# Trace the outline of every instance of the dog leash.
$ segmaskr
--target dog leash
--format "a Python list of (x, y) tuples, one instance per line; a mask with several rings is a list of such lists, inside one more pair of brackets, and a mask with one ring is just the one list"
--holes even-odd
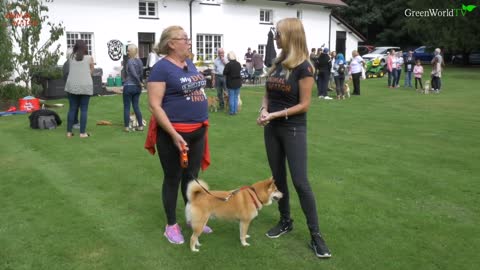
[[(223, 198), (213, 195), (215, 194), (210, 193), (208, 189), (206, 189), (195, 177), (194, 179), (199, 186), (208, 194), (224, 202), (230, 201), (229, 200), (230, 198), (242, 190), (246, 190), (247, 189), (252, 190), (255, 195), (255, 196), (261, 204), (264, 204), (260, 199), (255, 189), (251, 186), (244, 186), (231, 192), (227, 197)], [(256, 208), (259, 209), (260, 207), (257, 202), (253, 196), (250, 192), (248, 192), (254, 203)]]

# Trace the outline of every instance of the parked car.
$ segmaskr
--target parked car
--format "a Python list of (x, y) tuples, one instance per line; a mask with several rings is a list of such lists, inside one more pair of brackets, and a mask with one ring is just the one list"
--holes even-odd
[[(464, 64), (462, 65), (469, 64), (480, 64), (480, 50), (476, 50), (466, 54), (465, 55), (462, 53), (457, 53), (452, 56), (452, 61), (451, 59), (452, 64)], [(468, 64), (467, 62), (468, 59)]]
[(480, 51), (472, 51), (469, 55), (469, 63), (472, 64), (480, 64)]
[(400, 50), (400, 47), (390, 46), (383, 46), (381, 47), (377, 47), (371, 52), (362, 56), (362, 57), (365, 61), (369, 61), (374, 59), (379, 58), (382, 64), (386, 63), (386, 60), (387, 52), (393, 49), (393, 50), (397, 51)]
[[(414, 59), (418, 60), (418, 59), (422, 62), (431, 62), (434, 56), (434, 52), (435, 48), (430, 46), (422, 46), (420, 47), (419, 47), (413, 51), (413, 55)], [(406, 57), (407, 52), (404, 52), (404, 57)]]
[(370, 45), (359, 45), (357, 49), (358, 53), (362, 56), (371, 52), (374, 50), (374, 46)]

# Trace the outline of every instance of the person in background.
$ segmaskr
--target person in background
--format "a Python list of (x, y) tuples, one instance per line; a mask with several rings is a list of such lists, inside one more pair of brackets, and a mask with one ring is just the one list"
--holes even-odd
[(401, 75), (402, 67), (404, 64), (403, 52), (401, 51), (400, 50), (397, 54), (397, 59), (396, 72), (397, 70), (396, 80), (394, 86), (394, 87), (399, 88), (399, 83)]
[(328, 53), (329, 52), (328, 48), (324, 48), (322, 53), (321, 54), (317, 59), (315, 67), (316, 68), (318, 73), (317, 86), (318, 94), (318, 98), (322, 99), (331, 100), (332, 98), (328, 96), (328, 87), (329, 79), (330, 75), (331, 65), (330, 57)]
[(138, 122), (138, 127), (134, 128), (138, 131), (144, 131), (143, 120), (142, 115), (139, 106), (139, 101), (142, 89), (142, 85), (143, 65), (142, 61), (138, 57), (138, 47), (134, 44), (129, 44), (127, 47), (127, 53), (128, 57), (126, 75), (126, 79), (123, 85), (123, 106), (124, 128), (125, 133), (131, 131), (129, 127), (130, 119), (130, 105), (132, 105), (136, 118)]
[(420, 59), (417, 59), (416, 62), (416, 64), (413, 71), (415, 78), (415, 89), (418, 90), (418, 88), (417, 81), (420, 85), (420, 89), (423, 89), (422, 80), (422, 76), (424, 72), (423, 67), (421, 64), (421, 63)]
[(225, 56), (224, 49), (222, 48), (218, 48), (217, 53), (218, 57), (214, 60), (214, 64), (213, 79), (212, 77), (213, 83), (216, 87), (218, 100), (219, 100), (219, 109), (222, 110), (224, 109), (224, 100), (223, 96), (226, 89), (226, 85), (225, 80), (223, 73), (226, 63), (228, 62), (226, 57)]
[(397, 74), (396, 68), (397, 70), (397, 59), (396, 55), (395, 50), (392, 49), (389, 54), (387, 58), (388, 81), (388, 87), (390, 88), (394, 88)]
[[(73, 48), (69, 48), (67, 49), (66, 58), (67, 58), (62, 67), (63, 75), (63, 80), (66, 82), (68, 78), (69, 70), (69, 60), (72, 54), (73, 50)], [(74, 118), (73, 125), (73, 129), (80, 129), (80, 126), (78, 118), (79, 111), (77, 111)]]
[(147, 69), (149, 70), (163, 57), (161, 56), (160, 56), (157, 50), (157, 48), (158, 47), (154, 46), (148, 56), (147, 61)]
[(299, 198), (301, 207), (305, 216), (311, 239), (310, 245), (317, 257), (322, 258), (330, 258), (331, 254), (320, 231), (314, 194), (307, 178), (307, 127), (306, 114), (310, 106), (312, 90), (314, 82), (313, 75), (314, 68), (309, 60), (309, 56), (306, 41), (305, 32), (301, 20), (294, 18), (288, 18), (277, 21), (276, 32), (275, 38), (277, 47), (281, 49), (281, 53), (274, 62), (268, 73), (265, 93), (257, 120), (257, 124), (264, 127), (264, 139), (269, 165), (278, 190), (283, 193), (283, 197), (279, 201), (280, 221), (265, 234), (270, 238), (277, 238), (293, 229), (293, 221), (290, 214), (289, 193), (287, 182), (286, 162), (288, 162), (292, 181)]
[(440, 92), (441, 84), (441, 79), (442, 67), (441, 63), (442, 59), (437, 57), (434, 57), (432, 61), (432, 67), (431, 76), (432, 84), (431, 82), (432, 90), (434, 93), (438, 93)]
[(263, 61), (263, 56), (260, 54), (255, 50), (253, 52), (252, 60), (254, 69), (254, 73), (252, 77), (254, 81), (259, 79), (259, 78), (263, 73), (264, 64)]
[(344, 57), (342, 53), (339, 53), (334, 61), (333, 70), (333, 74), (335, 82), (336, 96), (337, 99), (345, 99), (344, 94), (345, 73), (346, 68), (345, 67), (345, 61)]
[(69, 108), (67, 120), (67, 137), (70, 138), (74, 136), (72, 130), (75, 116), (80, 108), (80, 138), (86, 138), (90, 136), (86, 131), (87, 120), (88, 116), (88, 107), (90, 98), (93, 94), (93, 82), (92, 77), (94, 66), (94, 60), (88, 53), (87, 46), (83, 40), (77, 40), (73, 48), (72, 54), (69, 60), (69, 72), (65, 87), (65, 91), (68, 93), (69, 104)]
[(316, 56), (317, 58), (316, 50), (315, 48), (311, 48), (311, 51), (309, 56), (310, 58), (310, 60), (313, 64), (315, 61)]
[[(176, 218), (176, 211), (178, 191), (180, 184), (184, 203), (188, 202), (186, 194), (188, 183), (197, 178), (201, 167), (204, 171), (209, 165), (209, 154), (207, 141), (208, 113), (208, 104), (204, 89), (206, 81), (203, 75), (198, 71), (190, 58), (191, 41), (181, 26), (170, 26), (163, 31), (158, 45), (158, 51), (165, 56), (153, 67), (147, 84), (149, 106), (152, 113), (147, 139), (145, 146), (151, 153), (155, 153), (155, 143), (163, 172), (164, 178), (162, 188), (162, 200), (167, 219), (164, 235), (171, 244), (184, 244), (184, 238)], [(188, 164), (181, 163), (180, 154), (183, 150), (187, 151), (188, 159)], [(213, 232), (209, 227), (204, 226), (204, 233)]]
[(415, 60), (413, 57), (413, 51), (410, 50), (405, 60), (405, 76), (404, 87), (413, 87), (412, 84), (412, 75), (415, 64)]
[[(434, 69), (438, 72), (435, 73), (439, 76), (435, 76), (436, 78), (437, 88), (436, 89), (438, 93), (441, 89), (442, 83), (441, 77), (441, 73), (445, 65), (443, 58), (441, 54), (441, 50), (440, 48), (436, 48), (434, 52), (434, 57), (431, 62), (433, 66), (432, 65), (432, 69)], [(439, 66), (436, 65), (439, 64)]]
[(362, 71), (362, 68), (365, 64), (365, 62), (361, 56), (359, 55), (357, 50), (353, 50), (352, 53), (352, 59), (350, 63), (350, 72), (349, 70), (350, 77), (353, 81), (353, 85), (354, 87), (352, 95), (360, 95), (360, 79)]
[(330, 65), (331, 69), (330, 70), (329, 83), (327, 89), (327, 90), (334, 89), (335, 89), (335, 84), (333, 72), (334, 74), (334, 72), (333, 68), (336, 57), (336, 51), (331, 51), (329, 55), (330, 55)]
[(242, 85), (241, 66), (239, 62), (237, 61), (235, 53), (232, 51), (227, 54), (228, 62), (225, 66), (223, 73), (225, 77), (226, 81), (226, 86), (228, 90), (229, 100), (229, 115), (233, 115), (237, 114), (238, 110), (238, 100), (240, 89)]
[(247, 52), (246, 52), (244, 57), (246, 68), (250, 76), (254, 75), (253, 74), (253, 64), (252, 57), (253, 59), (253, 54), (250, 47), (248, 47)]

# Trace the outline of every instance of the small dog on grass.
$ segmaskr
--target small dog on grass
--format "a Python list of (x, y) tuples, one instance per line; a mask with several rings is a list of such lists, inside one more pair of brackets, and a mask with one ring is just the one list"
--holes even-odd
[(191, 224), (193, 232), (190, 241), (190, 249), (195, 252), (199, 251), (198, 246), (200, 246), (198, 239), (202, 232), (210, 217), (214, 216), (220, 218), (240, 221), (240, 241), (243, 246), (250, 246), (246, 241), (249, 226), (252, 220), (257, 216), (259, 211), (263, 206), (272, 204), (273, 199), (277, 201), (284, 196), (277, 188), (272, 177), (255, 183), (250, 186), (246, 186), (233, 191), (209, 191), (206, 183), (200, 180), (191, 181), (188, 186), (187, 191), (188, 202), (185, 209), (187, 223)]
[(218, 110), (219, 105), (219, 101), (218, 97), (208, 97), (208, 107), (210, 112), (217, 112)]
[(345, 83), (343, 88), (344, 96), (344, 97), (349, 98), (350, 98), (350, 88), (348, 84), (349, 83)]
[(429, 94), (431, 90), (430, 81), (431, 80), (426, 80), (425, 83), (425, 85), (423, 93), (425, 94)]

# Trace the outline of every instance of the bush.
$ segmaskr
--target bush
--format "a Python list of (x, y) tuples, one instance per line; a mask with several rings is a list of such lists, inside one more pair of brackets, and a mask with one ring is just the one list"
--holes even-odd
[(33, 68), (34, 70), (32, 73), (32, 81), (39, 84), (47, 80), (52, 80), (61, 79), (63, 76), (63, 71), (61, 67), (55, 66), (57, 67), (52, 67), (47, 69), (43, 69)]
[(5, 85), (0, 85), (0, 99), (5, 100), (16, 100), (24, 97), (30, 95), (29, 90), (28, 88), (19, 85), (13, 84), (7, 84)]

